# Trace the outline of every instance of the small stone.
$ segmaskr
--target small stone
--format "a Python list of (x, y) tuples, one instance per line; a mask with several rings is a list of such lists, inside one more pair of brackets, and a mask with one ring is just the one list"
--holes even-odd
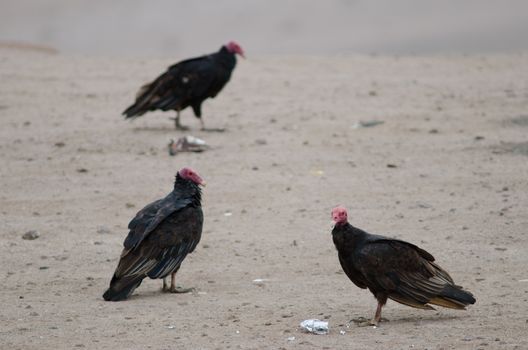
[(104, 226), (98, 226), (97, 231), (97, 233), (102, 234), (106, 234), (110, 233), (110, 231), (108, 227)]
[(88, 169), (84, 168), (79, 168), (75, 170), (79, 173), (88, 173)]
[(260, 145), (265, 145), (267, 144), (267, 140), (265, 139), (256, 139), (255, 142), (255, 144)]
[(397, 165), (389, 163), (389, 164), (386, 165), (388, 169), (389, 168), (397, 168)]
[(484, 137), (482, 136), (475, 136), (474, 139), (475, 141), (479, 141), (484, 139)]
[(438, 129), (432, 129), (428, 131), (430, 132), (428, 133), (433, 134), (438, 134), (439, 133)]
[(33, 312), (30, 313), (30, 316), (39, 316), (39, 314), (38, 313), (33, 311)]
[(132, 203), (127, 203), (125, 204), (126, 208), (133, 208), (136, 206)]
[(39, 270), (46, 270), (50, 268), (47, 266), (41, 266), (40, 265)]
[(253, 171), (257, 171), (260, 169), (256, 166), (253, 166), (252, 169)]
[(65, 146), (65, 143), (63, 142), (57, 142), (53, 145), (56, 147), (61, 148)]
[(28, 231), (24, 234), (23, 234), (22, 238), (25, 240), (33, 240), (37, 239), (40, 235), (38, 231), (34, 230), (29, 230), (31, 231)]

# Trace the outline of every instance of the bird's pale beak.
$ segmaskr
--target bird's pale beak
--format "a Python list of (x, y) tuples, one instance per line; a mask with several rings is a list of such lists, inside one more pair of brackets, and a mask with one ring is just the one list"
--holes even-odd
[(206, 183), (207, 182), (203, 181), (199, 184), (203, 187), (206, 187)]

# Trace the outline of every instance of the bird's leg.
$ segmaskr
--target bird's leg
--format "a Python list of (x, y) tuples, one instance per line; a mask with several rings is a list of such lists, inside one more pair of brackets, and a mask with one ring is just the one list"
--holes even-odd
[(181, 111), (177, 110), (177, 114), (175, 118), (174, 117), (175, 123), (175, 128), (179, 130), (189, 130), (189, 128), (185, 126), (180, 123), (180, 112)]
[(169, 291), (172, 293), (188, 293), (194, 291), (195, 289), (191, 287), (192, 288), (184, 288), (180, 286), (176, 286), (175, 284), (175, 280), (176, 272), (175, 272), (171, 274), (171, 285)]
[(201, 101), (200, 103), (191, 106), (195, 115), (200, 121), (201, 127), (201, 131), (212, 132), (222, 132), (226, 130), (222, 128), (206, 128), (203, 119), (202, 120)]
[(165, 292), (169, 291), (168, 284), (167, 286), (166, 278), (163, 278), (163, 284), (162, 291)]
[(360, 327), (371, 326), (378, 326), (379, 322), (383, 319), (381, 319), (382, 308), (384, 304), (386, 303), (386, 299), (385, 298), (385, 302), (383, 300), (379, 301), (378, 299), (378, 303), (374, 318), (371, 320), (365, 320), (365, 318), (361, 317), (357, 319), (351, 320), (354, 322)]
[(225, 128), (206, 128), (204, 122), (202, 118), (201, 117), (199, 118), (201, 125), (201, 130), (207, 132), (224, 132), (225, 130)]
[(378, 304), (375, 315), (373, 320), (371, 321), (372, 325), (377, 326), (381, 320), (381, 316), (382, 308), (383, 304), (380, 302), (378, 302)]

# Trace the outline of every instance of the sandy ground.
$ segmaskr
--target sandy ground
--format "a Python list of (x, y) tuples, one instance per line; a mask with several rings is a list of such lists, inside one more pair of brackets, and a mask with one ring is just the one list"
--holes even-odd
[[(527, 195), (528, 157), (528, 55), (404, 57), (372, 56), (311, 57), (293, 56), (256, 57), (240, 63), (224, 93), (204, 105), (205, 122), (212, 127), (227, 126), (227, 133), (203, 133), (189, 110), (183, 114), (183, 122), (192, 127), (191, 134), (206, 139), (214, 148), (206, 153), (169, 156), (166, 147), (169, 139), (184, 135), (175, 131), (168, 114), (154, 113), (129, 124), (119, 114), (130, 103), (137, 88), (181, 57), (162, 59), (112, 59), (79, 57), (4, 49), (0, 51), (0, 153), (2, 158), (0, 205), (1, 286), (0, 348), (7, 349), (412, 349), (528, 349), (528, 238)], [(359, 328), (348, 321), (357, 316), (372, 317), (376, 302), (368, 292), (356, 288), (341, 271), (331, 239), (330, 209), (337, 204), (348, 206), (352, 224), (372, 232), (386, 234), (414, 242), (434, 254), (440, 264), (477, 297), (478, 303), (463, 312), (443, 309), (436, 311), (415, 310), (389, 301), (383, 315), (390, 320), (377, 328)], [(117, 262), (128, 222), (140, 208), (170, 191), (175, 172), (184, 165), (194, 167), (209, 184), (204, 193), (205, 229), (199, 248), (183, 263), (178, 282), (198, 288), (197, 294), (169, 295), (160, 293), (161, 281), (145, 281), (128, 302), (106, 303), (101, 298)], [(310, 318), (328, 319), (331, 334), (320, 336), (301, 333), (298, 322)], [(376, 119), (386, 121), (380, 126), (354, 129), (355, 122)], [(22, 240), (23, 233), (37, 229), (41, 236), (35, 240)], [(266, 279), (261, 287), (251, 282), (257, 278)]]

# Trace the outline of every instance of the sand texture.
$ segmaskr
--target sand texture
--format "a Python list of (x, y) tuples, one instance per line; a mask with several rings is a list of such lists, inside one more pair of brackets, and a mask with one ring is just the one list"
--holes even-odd
[[(128, 123), (119, 114), (131, 102), (138, 87), (182, 57), (131, 59), (82, 57), (6, 48), (0, 50), (0, 185), (0, 243), (1, 285), (0, 349), (528, 349), (528, 307), (528, 55), (396, 57), (390, 56), (257, 56), (238, 63), (231, 82), (218, 97), (203, 104), (204, 119), (209, 127), (227, 127), (226, 133), (202, 133), (190, 110), (183, 113), (182, 122), (192, 128), (188, 133), (174, 131), (171, 113), (153, 113)], [(354, 286), (343, 274), (331, 239), (330, 209), (337, 204), (347, 206), (351, 223), (369, 231), (410, 241), (431, 252), (456, 281), (475, 294), (478, 302), (466, 311), (445, 310), (427, 311), (412, 309), (389, 301), (382, 315), (389, 320), (377, 328), (359, 328), (349, 322), (354, 317), (372, 317), (376, 304), (371, 294)], [(170, 192), (175, 172), (183, 166), (192, 166), (207, 182), (203, 204), (205, 219), (203, 238), (196, 251), (185, 260), (178, 275), (181, 284), (198, 288), (195, 294), (177, 295), (160, 293), (161, 281), (146, 280), (127, 302), (104, 302), (101, 297), (116, 266), (129, 220), (146, 204)], [(202, 138), (213, 147), (202, 153), (168, 154), (167, 143), (187, 133)], [(302, 334), (297, 325), (308, 317), (330, 321), (330, 335)], [(22, 240), (22, 234), (35, 229), (41, 235), (35, 240)], [(382, 120), (384, 124), (357, 128), (359, 121)]]

